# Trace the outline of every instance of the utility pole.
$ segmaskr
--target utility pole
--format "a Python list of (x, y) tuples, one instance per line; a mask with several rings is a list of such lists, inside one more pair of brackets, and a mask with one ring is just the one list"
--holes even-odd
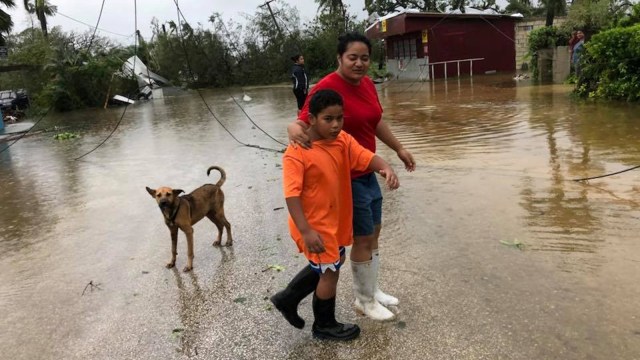
[(270, 13), (274, 23), (277, 29), (280, 36), (283, 37), (282, 32), (280, 28), (273, 12), (270, 6), (270, 3), (276, 0), (268, 0), (262, 5), (259, 6), (262, 7), (267, 7)]

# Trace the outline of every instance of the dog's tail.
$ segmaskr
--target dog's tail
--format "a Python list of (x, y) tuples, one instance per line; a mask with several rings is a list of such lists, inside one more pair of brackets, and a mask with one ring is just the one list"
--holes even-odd
[(221, 168), (217, 166), (212, 166), (208, 168), (207, 173), (207, 175), (208, 177), (212, 169), (213, 170), (217, 170), (221, 173), (221, 177), (220, 179), (215, 185), (219, 187), (223, 185), (223, 184), (226, 180), (226, 172)]

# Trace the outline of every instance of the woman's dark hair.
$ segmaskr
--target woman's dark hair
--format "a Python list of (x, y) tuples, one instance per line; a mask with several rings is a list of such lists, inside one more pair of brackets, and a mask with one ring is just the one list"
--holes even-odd
[(338, 37), (338, 41), (337, 52), (339, 56), (342, 56), (346, 51), (349, 44), (355, 42), (361, 42), (367, 45), (369, 53), (370, 55), (372, 50), (372, 46), (370, 41), (367, 37), (360, 33), (356, 32), (348, 32)]
[(343, 106), (343, 101), (341, 96), (336, 91), (328, 89), (324, 89), (316, 92), (311, 98), (309, 102), (309, 113), (316, 117), (321, 111), (329, 107), (336, 105)]
[(297, 62), (302, 55), (301, 54), (297, 54), (295, 55), (290, 58), (293, 62)]

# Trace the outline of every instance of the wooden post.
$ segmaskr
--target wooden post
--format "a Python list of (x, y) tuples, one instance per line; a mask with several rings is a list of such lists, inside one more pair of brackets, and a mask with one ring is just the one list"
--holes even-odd
[(107, 92), (107, 94), (105, 100), (104, 107), (102, 108), (106, 109), (108, 104), (108, 100), (110, 96), (110, 92), (113, 80), (115, 73), (113, 73), (110, 82)]

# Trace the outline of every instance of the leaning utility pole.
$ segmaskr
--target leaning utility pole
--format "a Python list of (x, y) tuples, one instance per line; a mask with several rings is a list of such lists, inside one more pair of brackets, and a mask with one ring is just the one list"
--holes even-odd
[(283, 37), (282, 31), (281, 30), (276, 19), (274, 14), (270, 6), (270, 3), (276, 0), (268, 0), (263, 4), (259, 6), (262, 7), (267, 7), (270, 13), (274, 23), (277, 29), (280, 36)]

